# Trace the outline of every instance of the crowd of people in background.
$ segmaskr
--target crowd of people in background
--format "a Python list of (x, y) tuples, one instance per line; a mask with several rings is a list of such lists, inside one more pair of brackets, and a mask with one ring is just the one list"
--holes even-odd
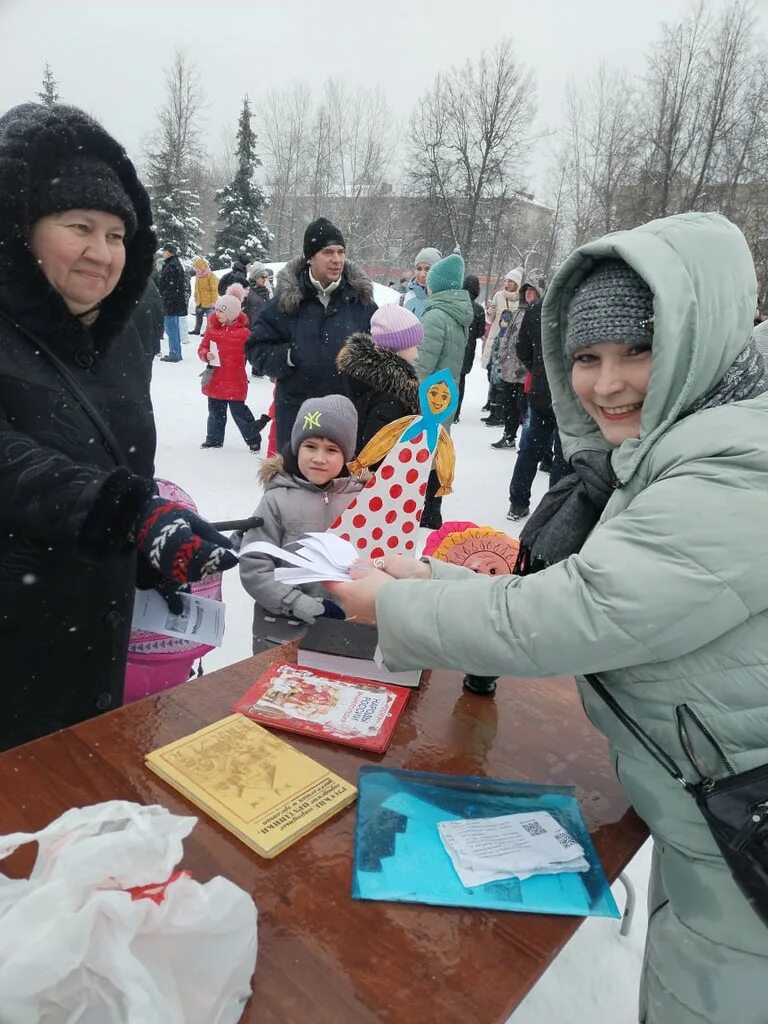
[[(204, 448), (222, 448), (228, 409), (251, 452), (262, 451), (261, 431), (273, 421), (268, 457), (284, 450), (300, 407), (308, 398), (340, 393), (352, 397), (358, 416), (358, 451), (388, 422), (418, 410), (417, 384), (436, 371), (447, 369), (457, 385), (459, 400), (453, 423), (460, 422), (466, 377), (478, 360), (489, 378), (484, 423), (503, 432), (489, 447), (496, 450), (518, 450), (508, 487), (508, 520), (524, 520), (530, 513), (530, 494), (537, 471), (547, 473), (552, 486), (569, 472), (560, 444), (541, 347), (541, 309), (546, 281), (517, 267), (506, 272), (500, 288), (482, 305), (480, 276), (468, 272), (458, 251), (444, 257), (437, 247), (425, 244), (415, 255), (412, 275), (388, 281), (400, 300), (377, 311), (371, 282), (363, 268), (348, 258), (343, 233), (328, 219), (321, 216), (307, 226), (302, 253), (289, 261), (275, 277), (264, 263), (245, 257), (217, 274), (203, 255), (193, 258), (188, 276), (172, 242), (162, 248), (155, 277), (165, 306), (166, 363), (182, 360), (183, 322), (191, 298), (187, 277), (192, 279), (195, 320), (189, 335), (204, 337), (198, 351), (207, 368), (202, 389), (210, 405)], [(254, 377), (267, 377), (274, 383), (274, 403), (256, 419), (247, 405), (247, 362)], [(439, 481), (431, 474), (421, 521), (424, 528), (437, 529), (442, 525), (442, 499), (435, 495)], [(221, 336), (239, 341), (220, 344)]]
[[(168, 353), (162, 361), (177, 362), (182, 360), (183, 325), (190, 299), (189, 277), (192, 281), (195, 319), (188, 336), (204, 336), (199, 355), (211, 369), (211, 340), (225, 329), (216, 310), (217, 298), (230, 297), (238, 301), (238, 327), (229, 333), (244, 338), (242, 358), (238, 347), (236, 372), (231, 366), (232, 346), (223, 345), (224, 364), (202, 390), (209, 402), (208, 428), (202, 448), (222, 447), (228, 408), (250, 451), (262, 451), (261, 432), (272, 421), (269, 457), (284, 449), (299, 408), (307, 398), (339, 393), (352, 397), (358, 414), (358, 450), (385, 424), (418, 408), (417, 384), (431, 373), (446, 368), (456, 383), (460, 397), (453, 423), (460, 423), (466, 376), (478, 360), (489, 378), (484, 424), (502, 431), (490, 448), (517, 451), (510, 473), (500, 465), (501, 475), (509, 477), (507, 518), (516, 522), (529, 517), (532, 486), (538, 471), (547, 474), (552, 487), (569, 472), (557, 428), (541, 344), (541, 310), (546, 283), (542, 276), (515, 266), (506, 273), (500, 286), (482, 305), (480, 276), (468, 272), (458, 251), (444, 257), (437, 247), (427, 244), (415, 253), (412, 274), (389, 280), (389, 287), (399, 294), (399, 303), (376, 312), (372, 283), (363, 269), (348, 258), (343, 233), (329, 220), (321, 216), (307, 226), (302, 253), (287, 263), (276, 277), (264, 263), (245, 257), (217, 275), (203, 256), (194, 258), (188, 275), (172, 242), (161, 249), (155, 277), (164, 305)], [(247, 405), (247, 363), (254, 377), (268, 377), (274, 383), (274, 403), (256, 419)], [(437, 477), (431, 475), (421, 525), (434, 530), (442, 525), (442, 499), (435, 496)], [(768, 353), (768, 318), (755, 311), (755, 340)], [(392, 339), (415, 338), (418, 324), (418, 343)], [(393, 317), (399, 329), (390, 330)]]

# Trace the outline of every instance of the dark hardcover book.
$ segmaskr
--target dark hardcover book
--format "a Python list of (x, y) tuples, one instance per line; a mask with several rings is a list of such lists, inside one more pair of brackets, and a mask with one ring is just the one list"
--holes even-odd
[(421, 681), (422, 670), (413, 670), (405, 672), (392, 672), (384, 665), (378, 646), (378, 635), (375, 627), (337, 619), (319, 618), (310, 626), (298, 647), (297, 664), (310, 668), (350, 675), (377, 682), (390, 683), (415, 688)]

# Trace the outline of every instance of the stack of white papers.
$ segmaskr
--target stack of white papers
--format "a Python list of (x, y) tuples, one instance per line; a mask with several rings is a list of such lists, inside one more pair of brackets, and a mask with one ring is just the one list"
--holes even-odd
[(537, 875), (588, 871), (589, 866), (581, 846), (546, 810), (527, 813), (506, 815), (490, 818), (457, 820), (438, 822), (438, 829), (444, 846), (463, 885), (469, 888), (512, 877), (522, 880)]
[(250, 552), (266, 554), (273, 558), (287, 562), (295, 568), (276, 568), (274, 575), (276, 580), (297, 585), (307, 583), (320, 583), (328, 581), (349, 581), (350, 577), (349, 571), (353, 563), (358, 560), (358, 552), (351, 543), (334, 534), (326, 533), (310, 533), (299, 543), (303, 544), (296, 552), (288, 551), (268, 542), (253, 542), (243, 547), (239, 552), (240, 558)]

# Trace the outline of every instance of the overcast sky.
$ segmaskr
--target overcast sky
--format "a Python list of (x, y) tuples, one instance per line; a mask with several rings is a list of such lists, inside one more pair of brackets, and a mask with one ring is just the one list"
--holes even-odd
[[(85, 107), (139, 159), (144, 138), (153, 127), (155, 110), (163, 96), (163, 72), (177, 47), (184, 48), (199, 66), (208, 103), (205, 126), (215, 144), (221, 122), (235, 122), (243, 93), (255, 100), (271, 86), (281, 87), (298, 78), (317, 86), (328, 76), (384, 88), (393, 111), (405, 120), (416, 99), (429, 86), (438, 71), (474, 58), (508, 34), (535, 73), (539, 123), (553, 128), (559, 120), (566, 80), (586, 76), (602, 61), (636, 71), (663, 18), (675, 18), (689, 6), (684, 0), (542, 0), (525, 4), (516, 0), (409, 0), (302, 2), (245, 0), (242, 4), (194, 0), (0, 0), (0, 36), (3, 42), (0, 109), (31, 99), (39, 89), (44, 60), (48, 60), (58, 81), (62, 100)], [(540, 156), (532, 171), (533, 189), (544, 199)], [(757, 17), (768, 35), (768, 0), (757, 0)]]

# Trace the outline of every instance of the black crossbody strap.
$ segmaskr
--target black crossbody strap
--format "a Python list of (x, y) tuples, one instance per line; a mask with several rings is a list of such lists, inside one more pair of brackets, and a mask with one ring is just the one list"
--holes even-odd
[(0, 309), (0, 316), (44, 354), (59, 374), (79, 404), (91, 420), (104, 439), (112, 456), (118, 465), (127, 466), (127, 461), (118, 442), (111, 429), (105, 421), (92, 401), (59, 357), (53, 352), (45, 342), (21, 324), (17, 322), (3, 310)]
[(681, 773), (673, 758), (654, 740), (644, 732), (637, 722), (623, 709), (609, 692), (596, 675), (588, 674), (584, 677), (594, 691), (606, 704), (622, 723), (654, 759), (667, 773), (687, 790), (691, 790), (691, 785)]

